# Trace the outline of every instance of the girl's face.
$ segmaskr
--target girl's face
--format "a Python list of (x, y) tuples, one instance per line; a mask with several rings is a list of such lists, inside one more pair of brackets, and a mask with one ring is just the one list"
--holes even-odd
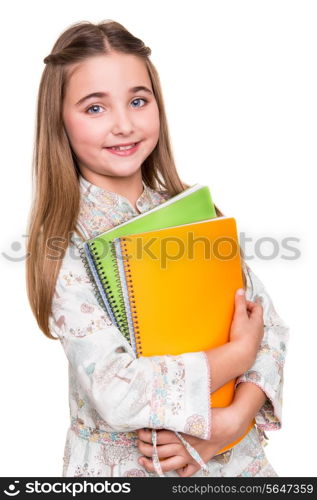
[[(145, 65), (140, 59), (133, 55), (114, 52), (110, 54), (91, 57), (84, 62), (73, 64), (70, 68), (69, 78), (63, 104), (63, 118), (64, 126), (81, 172), (90, 182), (100, 185), (106, 176), (115, 177), (132, 177), (141, 175), (140, 167), (156, 146), (159, 136), (159, 112), (148, 73)], [(131, 143), (140, 143), (135, 151), (125, 157), (112, 153), (108, 148), (113, 146)]]

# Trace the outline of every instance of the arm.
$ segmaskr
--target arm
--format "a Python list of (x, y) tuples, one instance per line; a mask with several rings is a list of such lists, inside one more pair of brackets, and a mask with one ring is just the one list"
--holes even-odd
[(266, 399), (266, 395), (261, 388), (251, 383), (240, 383), (236, 388), (234, 399), (231, 405), (233, 413), (237, 418), (238, 428), (239, 426), (242, 434), (262, 407)]
[(240, 353), (237, 345), (233, 341), (216, 348), (206, 351), (206, 357), (208, 361), (210, 374), (209, 373), (210, 389), (211, 394), (224, 385), (229, 381), (244, 373), (244, 372), (251, 363), (248, 365), (246, 362), (247, 358), (242, 352)]

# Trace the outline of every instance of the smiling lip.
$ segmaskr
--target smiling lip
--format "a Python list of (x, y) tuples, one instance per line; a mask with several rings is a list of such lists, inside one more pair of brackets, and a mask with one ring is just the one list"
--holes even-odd
[(133, 143), (125, 144), (121, 144), (122, 146), (126, 146), (131, 144), (135, 144), (135, 146), (127, 150), (121, 150), (123, 151), (112, 149), (110, 148), (112, 147), (108, 147), (104, 148), (107, 149), (110, 153), (121, 156), (128, 156), (132, 154), (138, 149), (140, 142), (135, 143), (131, 142)]
[(122, 143), (110, 146), (113, 147), (124, 146), (128, 146), (134, 144), (136, 144), (140, 141), (133, 141), (129, 143)]

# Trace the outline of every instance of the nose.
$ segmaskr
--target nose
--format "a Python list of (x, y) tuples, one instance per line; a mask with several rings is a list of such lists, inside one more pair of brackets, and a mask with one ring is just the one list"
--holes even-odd
[(121, 109), (116, 109), (113, 113), (113, 123), (112, 130), (113, 134), (120, 134), (120, 133), (125, 135), (130, 134), (133, 130), (133, 123), (132, 118), (128, 111), (125, 109), (119, 108)]

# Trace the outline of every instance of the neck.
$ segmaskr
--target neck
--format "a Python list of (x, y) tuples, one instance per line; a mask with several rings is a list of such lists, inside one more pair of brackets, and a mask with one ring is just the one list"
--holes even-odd
[(85, 168), (80, 168), (81, 174), (84, 178), (93, 184), (97, 186), (106, 190), (114, 192), (122, 196), (126, 197), (137, 211), (136, 202), (139, 198), (143, 192), (143, 189), (141, 169), (140, 169), (132, 175), (127, 177), (111, 176), (96, 173), (89, 170)]

